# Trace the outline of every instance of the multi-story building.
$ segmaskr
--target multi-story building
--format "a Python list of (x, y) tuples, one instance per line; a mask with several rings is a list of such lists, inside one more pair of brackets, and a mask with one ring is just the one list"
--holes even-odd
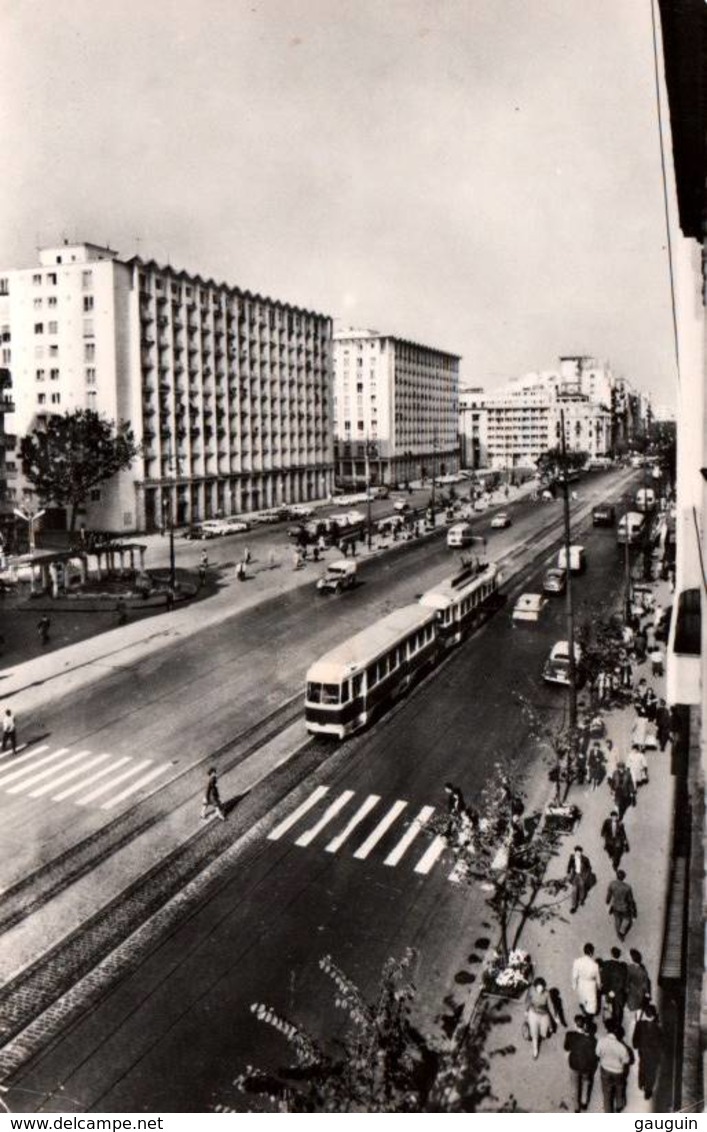
[(337, 481), (349, 485), (362, 485), (366, 482), (392, 484), (457, 471), (459, 466), (458, 414), (459, 356), (370, 330), (343, 330), (334, 334), (334, 426)]
[[(15, 434), (6, 430), (6, 417), (14, 413), (15, 407), (11, 392), (12, 382), (9, 368), (3, 365), (0, 369), (0, 553), (14, 542), (12, 535), (15, 525), (14, 509), (17, 503), (16, 491), (17, 471), (16, 455), (17, 439)], [(6, 331), (3, 326), (2, 332), (3, 340)]]
[(459, 387), (459, 421), (460, 463), (462, 468), (472, 469), (484, 467), (487, 461), (487, 411), (485, 406), (484, 391), (482, 387)]
[(89, 407), (115, 421), (127, 419), (144, 447), (133, 466), (93, 492), (82, 518), (88, 524), (120, 531), (152, 529), (171, 520), (180, 525), (212, 516), (327, 496), (333, 483), (331, 425), (332, 325), (329, 317), (136, 257), (122, 261), (113, 250), (86, 243), (42, 249), (38, 267), (0, 273), (0, 323), (7, 327), (17, 402), (16, 429), (19, 434), (43, 425), (49, 413)]
[(608, 381), (605, 367), (586, 357), (561, 358), (560, 370), (528, 374), (512, 381), (502, 389), (485, 397), (488, 466), (502, 469), (533, 468), (542, 453), (557, 446), (560, 442), (562, 413), (564, 413), (566, 445), (569, 450), (586, 452), (592, 457), (607, 455), (611, 445), (611, 408), (604, 402), (608, 395)]

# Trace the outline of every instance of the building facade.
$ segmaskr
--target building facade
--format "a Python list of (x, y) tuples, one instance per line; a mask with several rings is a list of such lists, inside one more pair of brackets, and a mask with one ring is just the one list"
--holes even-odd
[(345, 330), (334, 334), (334, 427), (337, 482), (347, 486), (362, 486), (366, 483), (395, 484), (458, 471), (459, 465), (458, 415), (459, 356), (369, 330)]
[(482, 387), (467, 387), (461, 386), (459, 392), (459, 419), (460, 467), (467, 469), (486, 467), (488, 446), (487, 437), (487, 411), (485, 406), (484, 391)]
[(298, 502), (326, 496), (332, 488), (333, 458), (331, 435), (332, 327), (329, 317), (136, 257), (122, 261), (113, 250), (85, 243), (42, 249), (37, 268), (0, 273), (0, 323), (9, 329), (9, 363), (17, 393), (16, 431), (21, 434), (41, 425), (50, 413), (89, 407), (113, 420), (128, 420), (143, 449), (135, 463), (92, 494), (81, 519), (89, 526), (121, 531), (154, 529), (172, 521), (179, 526), (221, 514), (252, 511), (286, 502)]

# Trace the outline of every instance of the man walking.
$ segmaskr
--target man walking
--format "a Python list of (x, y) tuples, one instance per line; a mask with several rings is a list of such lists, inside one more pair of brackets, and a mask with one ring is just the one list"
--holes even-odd
[(579, 906), (585, 903), (591, 881), (592, 872), (590, 860), (584, 853), (582, 847), (577, 845), (568, 861), (567, 876), (571, 886), (572, 892), (570, 912), (574, 914)]
[(643, 962), (642, 953), (636, 949), (630, 949), (630, 956), (631, 961), (627, 966), (627, 996), (626, 1005), (631, 1021), (634, 1027), (648, 1000), (650, 1000), (652, 991), (650, 977)]
[(669, 708), (667, 707), (664, 699), (660, 699), (656, 711), (656, 717), (657, 737), (661, 752), (665, 751), (666, 746), (671, 737), (672, 727), (671, 714)]
[(607, 1034), (597, 1042), (597, 1051), (603, 1097), (604, 1111), (610, 1113), (622, 1113), (626, 1103), (625, 1087), (627, 1070), (633, 1058), (632, 1053), (618, 1038), (615, 1025), (611, 1022), (606, 1022)]
[(221, 821), (225, 821), (226, 817), (220, 797), (218, 783), (217, 772), (215, 768), (210, 768), (208, 772), (207, 784), (202, 806), (201, 820), (206, 820), (214, 811)]
[(617, 808), (619, 819), (622, 819), (627, 809), (635, 803), (635, 785), (630, 773), (623, 760), (619, 760), (609, 782)]
[(648, 1003), (639, 1015), (634, 1031), (633, 1044), (638, 1053), (639, 1062), (638, 1069), (638, 1083), (644, 1094), (646, 1101), (650, 1099), (653, 1093), (663, 1050), (663, 1036), (655, 1007), (652, 1003)]
[(6, 750), (7, 746), (10, 745), (13, 754), (16, 754), (16, 721), (11, 709), (7, 708), (3, 717), (2, 724), (2, 753)]
[(622, 941), (630, 930), (637, 913), (635, 900), (632, 888), (625, 879), (626, 873), (618, 868), (616, 876), (609, 884), (607, 892), (606, 902), (609, 907), (609, 914), (613, 915), (617, 934)]
[(593, 944), (588, 942), (584, 945), (583, 954), (574, 961), (572, 969), (572, 984), (577, 995), (580, 1007), (585, 1015), (593, 1016), (598, 1013), (599, 1005), (599, 994), (601, 987), (601, 980), (600, 969), (595, 957), (595, 950)]
[(627, 996), (627, 964), (621, 960), (621, 950), (615, 946), (611, 948), (611, 958), (601, 962), (601, 970), (602, 990), (604, 997), (604, 1009), (606, 1018), (606, 1011), (610, 1009), (611, 1013), (611, 1020), (618, 1025), (622, 1024), (623, 1014)]
[(601, 836), (603, 840), (605, 850), (612, 862), (614, 869), (618, 870), (623, 854), (629, 851), (628, 839), (622, 822), (619, 817), (618, 810), (612, 810), (611, 814), (603, 823), (601, 829)]
[(579, 1013), (574, 1019), (575, 1029), (567, 1032), (564, 1041), (564, 1048), (568, 1055), (568, 1063), (575, 1100), (575, 1112), (587, 1111), (597, 1065), (596, 1040), (594, 1023)]

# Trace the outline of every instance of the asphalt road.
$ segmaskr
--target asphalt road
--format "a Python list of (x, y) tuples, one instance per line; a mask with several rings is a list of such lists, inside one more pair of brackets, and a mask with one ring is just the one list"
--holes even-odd
[[(254, 1020), (248, 1009), (252, 1001), (268, 1001), (321, 1035), (337, 1029), (330, 990), (316, 963), (327, 952), (367, 989), (373, 987), (383, 959), (411, 944), (420, 950), (419, 982), (439, 987), (439, 1009), (444, 995), (445, 953), (461, 922), (476, 924), (467, 949), (490, 934), (481, 892), (449, 882), (450, 863), (441, 856), (423, 871), (431, 839), (421, 832), (412, 840), (411, 821), (427, 807), (443, 808), (442, 783), (451, 778), (473, 798), (500, 752), (527, 752), (530, 772), (536, 759), (510, 692), (521, 692), (560, 718), (566, 707), (566, 692), (543, 685), (539, 669), (553, 642), (564, 635), (564, 602), (556, 598), (537, 627), (513, 628), (509, 607), (499, 613), (447, 661), (437, 673), (370, 731), (338, 747), (322, 745), (321, 766), (274, 810), (268, 835), (249, 846), (215, 893), (164, 940), (84, 1018), (12, 1079), (12, 1108), (117, 1111), (202, 1111), (215, 1103), (237, 1104), (230, 1082), (243, 1065), (287, 1056), (282, 1040)], [(212, 743), (299, 683), (309, 660), (392, 604), (411, 599), (441, 574), (450, 557), (443, 545), (411, 548), (372, 567), (360, 589), (342, 599), (318, 604), (309, 588), (239, 618), (237, 642), (228, 624), (147, 663), (149, 671), (111, 675), (81, 701), (58, 706), (48, 724), (64, 744), (86, 742), (88, 734), (158, 745), (164, 753)], [(575, 585), (578, 604), (591, 610), (621, 589), (622, 566), (613, 531), (587, 531), (580, 538), (588, 549), (589, 570)], [(492, 535), (492, 545), (510, 545), (548, 520), (549, 510), (520, 504), (512, 529)], [(307, 813), (284, 829), (296, 809), (314, 799)], [(130, 733), (125, 734), (125, 698), (131, 700)], [(278, 634), (277, 667), (273, 668), (271, 634)], [(382, 818), (390, 824), (373, 845)], [(532, 577), (522, 590), (539, 588)], [(325, 821), (328, 807), (341, 807)], [(266, 695), (263, 671), (271, 676)]]

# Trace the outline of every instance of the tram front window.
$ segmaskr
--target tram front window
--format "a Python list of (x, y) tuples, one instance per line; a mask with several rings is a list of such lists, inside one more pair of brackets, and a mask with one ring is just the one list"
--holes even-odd
[(332, 705), (340, 704), (340, 686), (338, 685), (315, 683), (309, 683), (307, 690), (307, 700), (312, 703), (318, 703)]

